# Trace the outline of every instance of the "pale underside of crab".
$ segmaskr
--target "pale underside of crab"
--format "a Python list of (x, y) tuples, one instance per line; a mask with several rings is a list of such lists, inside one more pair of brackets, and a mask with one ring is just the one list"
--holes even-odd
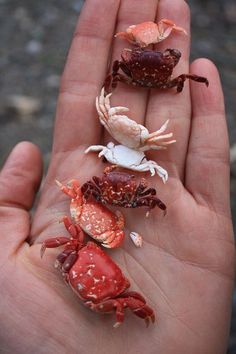
[(114, 37), (120, 37), (125, 39), (129, 41), (129, 42), (142, 48), (146, 47), (151, 44), (155, 44), (160, 42), (167, 38), (171, 33), (173, 31), (177, 32), (181, 32), (187, 35), (187, 33), (182, 27), (178, 27), (172, 20), (167, 19), (163, 19), (156, 23), (150, 21), (144, 22), (136, 25), (132, 25), (127, 28), (125, 32), (118, 32)]
[(119, 114), (130, 110), (128, 108), (119, 106), (115, 107), (110, 107), (110, 98), (112, 93), (105, 95), (104, 87), (101, 91), (100, 97), (96, 97), (96, 106), (99, 117), (101, 124), (105, 127), (112, 137), (118, 141), (119, 143), (132, 149), (141, 151), (166, 149), (168, 145), (172, 144), (176, 142), (176, 140), (167, 140), (173, 136), (173, 132), (166, 134), (162, 134), (167, 128), (169, 121), (168, 120), (162, 125), (160, 129), (152, 133), (149, 133), (148, 129), (142, 125), (137, 123), (133, 120), (124, 115)]
[(94, 152), (99, 152), (98, 157), (104, 157), (109, 162), (118, 166), (129, 169), (135, 171), (142, 172), (149, 171), (153, 177), (157, 173), (160, 177), (164, 183), (168, 180), (168, 174), (166, 170), (160, 166), (154, 161), (146, 159), (144, 152), (131, 149), (123, 145), (116, 145), (112, 142), (108, 142), (107, 146), (99, 145), (92, 145), (85, 150), (85, 153)]

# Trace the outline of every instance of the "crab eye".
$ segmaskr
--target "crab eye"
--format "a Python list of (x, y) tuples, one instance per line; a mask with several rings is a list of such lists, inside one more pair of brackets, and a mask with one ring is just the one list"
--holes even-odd
[(73, 187), (72, 186), (72, 184), (70, 180), (69, 182), (67, 182), (66, 186), (69, 188)]
[(170, 55), (175, 58), (175, 61), (177, 64), (181, 56), (181, 52), (179, 50), (175, 49), (169, 49)]

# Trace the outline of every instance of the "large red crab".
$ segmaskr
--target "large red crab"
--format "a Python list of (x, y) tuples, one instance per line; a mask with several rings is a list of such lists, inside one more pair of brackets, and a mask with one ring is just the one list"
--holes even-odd
[(49, 238), (44, 241), (41, 248), (41, 258), (47, 248), (53, 248), (65, 245), (64, 249), (57, 257), (55, 266), (60, 269), (65, 280), (73, 290), (83, 301), (84, 305), (97, 312), (104, 313), (109, 313), (115, 310), (116, 316), (116, 322), (113, 327), (118, 327), (124, 320), (124, 309), (128, 308), (137, 316), (145, 320), (147, 326), (151, 320), (154, 324), (155, 318), (153, 310), (147, 305), (145, 300), (139, 293), (131, 291), (125, 291), (131, 286), (128, 280), (123, 274), (121, 270), (115, 262), (97, 245), (93, 242), (88, 242), (85, 246), (83, 242), (84, 234), (80, 227), (71, 223), (69, 219), (65, 217), (64, 222), (67, 229), (71, 233), (71, 238), (63, 237)]
[[(183, 88), (186, 79), (190, 79), (195, 81), (205, 83), (208, 87), (209, 83), (207, 78), (192, 74), (182, 74), (177, 77), (172, 79), (171, 76), (174, 68), (180, 60), (181, 52), (176, 49), (168, 49), (163, 52), (151, 50), (144, 50), (140, 48), (133, 49), (124, 49), (121, 55), (121, 60), (115, 60), (113, 64), (112, 74), (108, 75), (105, 81), (105, 88), (106, 92), (109, 92), (110, 86), (114, 89), (119, 81), (130, 85), (151, 88), (169, 89), (170, 88), (177, 87), (177, 92), (181, 92)], [(118, 73), (119, 69), (121, 69), (125, 75)]]
[(112, 248), (119, 247), (123, 240), (125, 235), (123, 230), (124, 226), (124, 218), (122, 214), (117, 210), (115, 214), (104, 206), (94, 200), (86, 200), (83, 195), (81, 191), (80, 186), (78, 181), (74, 179), (69, 182), (66, 186), (61, 184), (60, 182), (56, 181), (61, 190), (71, 198), (70, 209), (71, 216), (73, 220), (74, 224), (78, 225), (90, 236), (97, 241), (102, 243), (103, 247)]
[(134, 208), (143, 206), (147, 206), (150, 210), (151, 209), (157, 206), (165, 212), (166, 212), (166, 206), (161, 200), (156, 197), (156, 190), (153, 188), (147, 188), (147, 182), (145, 178), (142, 178), (138, 184), (136, 177), (127, 173), (123, 172), (113, 171), (117, 167), (114, 165), (104, 169), (104, 173), (102, 177), (93, 176), (92, 180), (87, 182), (82, 185), (81, 190), (85, 198), (87, 198), (91, 195), (98, 201), (104, 204), (109, 204), (127, 208)]

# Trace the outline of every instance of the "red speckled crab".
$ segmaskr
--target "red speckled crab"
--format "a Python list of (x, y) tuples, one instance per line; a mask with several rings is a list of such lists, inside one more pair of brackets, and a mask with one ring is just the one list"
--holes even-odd
[(113, 171), (117, 167), (114, 165), (104, 169), (104, 174), (101, 178), (93, 175), (93, 179), (87, 182), (82, 185), (81, 190), (83, 192), (85, 199), (92, 195), (96, 200), (105, 204), (109, 204), (127, 208), (134, 208), (143, 206), (147, 206), (149, 210), (157, 206), (166, 213), (166, 206), (161, 200), (156, 197), (156, 190), (153, 188), (147, 188), (147, 182), (145, 178), (142, 178), (138, 184), (135, 176), (124, 172)]
[[(115, 60), (113, 64), (112, 74), (107, 76), (105, 83), (105, 88), (106, 92), (109, 92), (110, 86), (114, 89), (117, 85), (118, 81), (131, 85), (149, 88), (154, 88), (167, 89), (175, 87), (177, 88), (177, 92), (181, 92), (183, 88), (186, 79), (190, 79), (195, 81), (205, 83), (208, 87), (209, 83), (207, 78), (195, 75), (196, 74), (182, 74), (172, 80), (171, 76), (174, 68), (179, 61), (181, 54), (179, 50), (175, 49), (168, 49), (162, 52), (151, 50), (145, 50), (137, 48), (139, 49), (124, 49), (121, 55), (121, 60)], [(125, 75), (119, 73), (119, 68), (123, 71)]]
[(115, 37), (119, 37), (123, 38), (127, 40), (131, 43), (140, 47), (145, 47), (151, 44), (159, 43), (165, 39), (170, 35), (172, 31), (181, 32), (187, 34), (185, 30), (181, 27), (176, 26), (174, 22), (168, 19), (163, 19), (156, 23), (150, 21), (144, 22), (136, 25), (132, 25), (127, 28), (125, 32), (120, 32), (115, 35)]
[(82, 300), (87, 307), (97, 312), (104, 313), (109, 313), (115, 310), (116, 316), (116, 322), (113, 327), (118, 327), (124, 320), (124, 309), (128, 308), (137, 316), (145, 320), (147, 326), (151, 320), (154, 324), (155, 318), (153, 310), (147, 305), (145, 300), (139, 293), (131, 291), (125, 291), (130, 287), (130, 283), (123, 274), (121, 270), (107, 254), (97, 245), (93, 242), (88, 242), (85, 246), (83, 243), (84, 234), (78, 225), (71, 225), (67, 218), (64, 218), (64, 222), (67, 229), (71, 233), (71, 238), (63, 237), (50, 238), (44, 241), (41, 248), (41, 258), (47, 248), (53, 248), (65, 245), (63, 252), (58, 255), (56, 261), (55, 266), (60, 269), (65, 280), (73, 290)]
[(124, 218), (122, 214), (118, 211), (116, 211), (116, 215), (111, 211), (99, 203), (93, 200), (87, 200), (84, 198), (80, 188), (79, 182), (76, 180), (72, 180), (65, 186), (60, 183), (61, 182), (56, 181), (61, 190), (71, 198), (70, 211), (72, 219), (75, 224), (80, 226), (87, 234), (97, 241), (102, 243), (102, 247), (111, 248), (119, 247), (123, 240), (125, 235), (123, 230), (124, 226)]

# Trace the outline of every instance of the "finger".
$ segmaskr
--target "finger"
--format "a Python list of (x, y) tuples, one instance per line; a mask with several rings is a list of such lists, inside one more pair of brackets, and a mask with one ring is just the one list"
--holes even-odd
[[(176, 93), (176, 89), (162, 90), (153, 89), (151, 92), (147, 113), (146, 125), (151, 132), (157, 130), (168, 119), (170, 119), (168, 131), (172, 131), (177, 142), (174, 146), (170, 146), (167, 151), (158, 153), (158, 161), (163, 159), (168, 165), (168, 172), (183, 179), (185, 159), (188, 141), (190, 125), (190, 118), (191, 106), (189, 88), (189, 82), (186, 81), (182, 93)], [(164, 41), (157, 45), (156, 49), (162, 51), (168, 48), (178, 49), (182, 54), (179, 62), (173, 71), (172, 78), (174, 78), (181, 74), (189, 72), (190, 27), (190, 15), (189, 8), (186, 2), (182, 0), (166, 0), (159, 3), (157, 22), (162, 18), (168, 18), (174, 21), (177, 26), (181, 26), (187, 31), (188, 35), (172, 32), (170, 36)], [(156, 154), (152, 153), (152, 158), (155, 158)]]
[(209, 89), (196, 83), (191, 83), (192, 108), (193, 114), (191, 132), (186, 164), (186, 180), (185, 178), (186, 187), (193, 195), (198, 203), (207, 205), (229, 215), (229, 146), (227, 130), (224, 107), (224, 100), (219, 75), (216, 68), (213, 63), (206, 59), (199, 59), (192, 64), (191, 71), (199, 72), (201, 75), (210, 77)]
[(29, 214), (27, 211), (31, 208), (41, 180), (42, 170), (42, 161), (40, 152), (36, 146), (27, 142), (21, 142), (12, 151), (7, 160), (0, 173), (0, 222), (1, 226), (0, 237), (1, 246), (0, 249), (6, 251), (17, 246), (28, 236), (29, 230)]
[(77, 25), (71, 46), (62, 78), (56, 116), (54, 151), (62, 151), (75, 149), (78, 145), (96, 143), (99, 141), (101, 128), (97, 118), (97, 114), (95, 108), (95, 98), (100, 90), (106, 74), (108, 57), (113, 36), (117, 13), (119, 6), (119, 0), (87, 0), (84, 5)]
[[(147, 89), (134, 87), (121, 83), (119, 83), (111, 99), (112, 106), (123, 106), (129, 108), (129, 113), (126, 115), (140, 124), (144, 123), (148, 91)], [(118, 15), (117, 22), (116, 32), (124, 31), (131, 25), (137, 24), (146, 21), (154, 21), (157, 9), (158, 1), (154, 0), (145, 1), (141, 0), (135, 1), (135, 6), (133, 0), (122, 0)], [(133, 48), (133, 46), (123, 39), (115, 38), (111, 61), (111, 65), (114, 60), (120, 60), (122, 51), (125, 48)], [(105, 142), (110, 141), (110, 136), (105, 133)]]
[(33, 202), (41, 180), (42, 170), (42, 160), (40, 151), (36, 146), (29, 142), (21, 142), (15, 146), (8, 158), (0, 173), (0, 205), (2, 206), (17, 207), (28, 210), (32, 207)]

